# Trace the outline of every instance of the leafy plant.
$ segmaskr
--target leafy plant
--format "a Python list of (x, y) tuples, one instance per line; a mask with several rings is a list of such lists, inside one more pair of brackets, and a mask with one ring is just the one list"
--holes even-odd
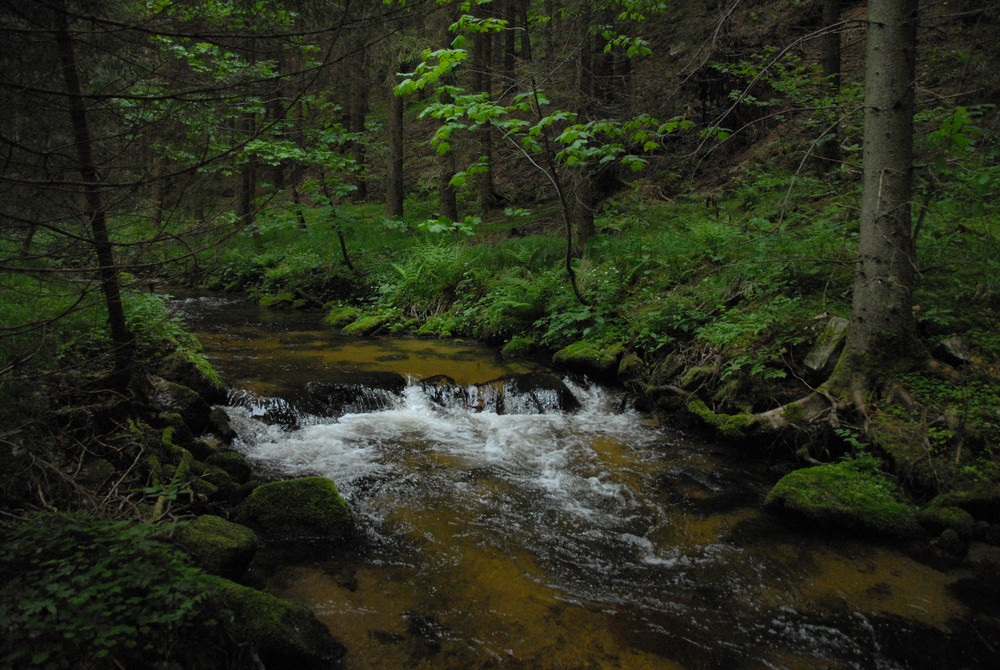
[(4, 550), (0, 556), (0, 627), (4, 632), (0, 646), (0, 668), (130, 667), (199, 667), (209, 666), (203, 661), (213, 653), (200, 648), (198, 631), (214, 625), (204, 602), (215, 579), (187, 564), (178, 551), (158, 539), (160, 528), (126, 521), (109, 521), (83, 514), (39, 514), (5, 532)]

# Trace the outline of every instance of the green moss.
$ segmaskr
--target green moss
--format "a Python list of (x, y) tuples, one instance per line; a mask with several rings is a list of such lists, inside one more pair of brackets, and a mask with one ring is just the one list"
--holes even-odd
[(386, 315), (380, 314), (369, 314), (360, 317), (342, 329), (343, 335), (351, 335), (360, 336), (372, 334), (381, 329), (385, 326), (389, 319)]
[(506, 356), (520, 356), (530, 354), (536, 347), (536, 343), (532, 338), (523, 336), (517, 336), (512, 338), (503, 348), (502, 353)]
[(789, 424), (794, 424), (803, 420), (805, 416), (805, 412), (802, 406), (795, 403), (791, 403), (784, 408), (783, 417)]
[(362, 311), (356, 307), (344, 305), (335, 305), (330, 310), (326, 317), (324, 318), (324, 322), (336, 328), (342, 328), (362, 317)]
[(810, 520), (823, 525), (897, 537), (909, 537), (919, 534), (920, 530), (912, 508), (895, 498), (895, 488), (885, 476), (870, 466), (870, 459), (862, 463), (856, 461), (818, 466), (795, 471), (782, 478), (767, 496), (766, 505), (771, 510)]
[(178, 528), (174, 538), (178, 546), (194, 558), (197, 564), (210, 573), (225, 576), (237, 576), (245, 569), (259, 545), (259, 541), (255, 533), (248, 528), (213, 515), (203, 515)]
[(205, 461), (208, 464), (216, 466), (222, 469), (226, 472), (236, 481), (243, 484), (250, 480), (251, 472), (251, 467), (245, 457), (238, 453), (233, 451), (220, 451), (210, 455)]
[(634, 353), (630, 353), (622, 358), (618, 366), (617, 375), (619, 379), (624, 381), (640, 379), (645, 374), (646, 370), (645, 364), (640, 356)]
[(618, 361), (624, 350), (624, 345), (619, 342), (609, 342), (582, 340), (564, 347), (554, 354), (553, 363), (559, 366), (574, 369), (580, 369), (597, 373), (602, 376), (607, 376), (616, 372)]
[(270, 667), (336, 667), (335, 663), (343, 654), (343, 648), (330, 635), (328, 631), (305, 605), (280, 599), (268, 594), (221, 578), (212, 595), (212, 600), (218, 608), (230, 614), (234, 623), (252, 642), (257, 649), (264, 664)]
[(257, 487), (236, 509), (236, 521), (261, 527), (267, 534), (288, 537), (317, 537), (333, 539), (344, 537), (351, 528), (351, 513), (332, 480), (320, 477), (303, 478), (267, 484)]
[(275, 294), (265, 294), (260, 296), (258, 302), (261, 307), (268, 309), (283, 309), (294, 308), (296, 300), (294, 295), (291, 291), (286, 291)]
[[(883, 452), (890, 462), (897, 477), (919, 489), (932, 491), (937, 490), (940, 472), (936, 472), (931, 456), (925, 446), (926, 431), (918, 424), (884, 411), (873, 416), (870, 426), (869, 437), (873, 444)], [(941, 463), (942, 467), (949, 468), (949, 464)]]
[(708, 408), (702, 400), (695, 398), (688, 402), (687, 409), (707, 424), (714, 427), (722, 435), (729, 438), (737, 438), (744, 437), (755, 427), (756, 423), (752, 414), (744, 413), (733, 415), (717, 413)]
[(979, 527), (973, 516), (966, 511), (958, 507), (952, 506), (938, 507), (932, 506), (920, 510), (917, 514), (917, 519), (921, 525), (931, 533), (937, 535), (949, 530), (954, 531), (960, 538), (969, 539), (973, 537), (978, 533)]

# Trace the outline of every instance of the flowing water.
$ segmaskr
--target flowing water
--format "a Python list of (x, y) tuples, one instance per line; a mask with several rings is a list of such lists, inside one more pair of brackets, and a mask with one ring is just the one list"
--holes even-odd
[[(233, 298), (203, 297), (174, 301), (233, 388), (231, 413), (240, 436), (237, 446), (265, 472), (280, 476), (323, 475), (334, 480), (354, 511), (358, 532), (350, 547), (315, 556), (280, 554), (264, 570), (272, 593), (308, 604), (347, 648), (346, 668), (976, 668), (993, 650), (972, 613), (953, 594), (953, 585), (968, 575), (934, 569), (890, 548), (789, 528), (760, 510), (764, 495), (781, 474), (756, 453), (711, 443), (651, 424), (645, 416), (623, 410), (620, 393), (578, 380), (566, 380), (581, 406), (573, 411), (522, 409), (525, 413), (478, 412), (466, 402), (435, 399), (418, 380), (445, 373), (461, 388), (505, 375), (539, 371), (537, 365), (505, 363), (490, 349), (468, 344), (411, 339), (351, 339), (323, 327), (316, 315), (261, 312)], [(308, 413), (306, 383), (336, 379), (347, 371), (400, 372), (412, 382), (379, 409), (325, 417)], [(267, 416), (277, 406), (285, 420)]]

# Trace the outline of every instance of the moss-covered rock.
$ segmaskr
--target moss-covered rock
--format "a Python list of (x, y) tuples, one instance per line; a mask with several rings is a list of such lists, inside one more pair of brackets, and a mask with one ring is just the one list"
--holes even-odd
[(1000, 524), (1000, 486), (988, 481), (981, 481), (965, 489), (952, 491), (938, 495), (930, 502), (929, 507), (935, 508), (956, 507), (966, 511), (973, 517), (994, 524)]
[(230, 614), (234, 623), (253, 643), (263, 664), (270, 670), (307, 670), (337, 667), (345, 650), (306, 606), (277, 598), (268, 594), (222, 578), (212, 595), (212, 602), (220, 609)]
[(240, 484), (246, 484), (250, 479), (252, 470), (250, 465), (246, 458), (237, 452), (225, 450), (213, 453), (205, 459), (206, 464), (217, 466), (229, 474), (234, 480)]
[(203, 515), (184, 525), (180, 526), (174, 536), (175, 543), (193, 558), (198, 565), (208, 572), (225, 577), (238, 578), (246, 568), (260, 544), (257, 535), (249, 528), (213, 515)]
[(266, 484), (258, 487), (236, 508), (236, 520), (259, 528), (269, 537), (339, 539), (350, 533), (352, 522), (350, 510), (331, 480), (320, 477), (309, 477)]
[(641, 357), (634, 353), (631, 353), (622, 357), (618, 365), (617, 376), (620, 381), (626, 382), (637, 381), (646, 375), (646, 367)]
[(938, 474), (934, 471), (932, 461), (925, 446), (926, 431), (917, 423), (903, 419), (888, 412), (879, 412), (871, 420), (869, 438), (885, 455), (892, 466), (894, 474), (901, 480), (919, 490), (934, 491), (938, 486)]
[(609, 342), (582, 340), (564, 347), (553, 355), (553, 363), (562, 368), (584, 373), (603, 379), (613, 379), (617, 371), (618, 362), (624, 350), (624, 345), (619, 342)]
[(362, 317), (362, 310), (354, 306), (340, 305), (334, 305), (330, 310), (326, 317), (324, 318), (324, 322), (336, 328), (343, 328)]
[(847, 529), (869, 534), (890, 536), (896, 538), (912, 537), (922, 534), (913, 509), (896, 498), (894, 487), (886, 477), (868, 464), (854, 461), (813, 467), (794, 471), (782, 478), (767, 496), (766, 506), (769, 510), (814, 522), (823, 526)]
[(201, 434), (206, 431), (209, 425), (209, 417), (212, 410), (208, 403), (195, 391), (189, 387), (162, 379), (155, 379), (153, 383), (154, 394), (152, 404), (162, 415), (171, 414), (179, 414), (185, 423), (195, 435)]
[(535, 342), (532, 338), (524, 336), (515, 336), (503, 346), (502, 353), (503, 357), (512, 357), (525, 356), (531, 354), (536, 350), (537, 346)]
[(961, 508), (953, 506), (929, 506), (917, 512), (917, 521), (930, 533), (938, 535), (948, 530), (952, 530), (961, 538), (967, 540), (977, 535), (979, 531), (979, 526), (971, 514)]
[(343, 328), (341, 332), (345, 335), (351, 335), (358, 336), (371, 335), (386, 328), (391, 317), (383, 314), (368, 314), (360, 317)]
[(210, 404), (217, 404), (225, 401), (226, 389), (218, 374), (200, 353), (185, 351), (181, 350), (164, 357), (158, 367), (158, 373), (163, 378), (186, 387), (194, 391)]

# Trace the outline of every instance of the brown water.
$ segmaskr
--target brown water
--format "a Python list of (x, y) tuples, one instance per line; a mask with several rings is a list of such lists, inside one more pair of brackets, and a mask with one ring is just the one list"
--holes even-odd
[[(583, 407), (576, 413), (501, 415), (436, 404), (415, 384), (388, 410), (330, 418), (302, 415), (293, 430), (259, 422), (248, 404), (230, 409), (241, 435), (240, 448), (263, 468), (290, 476), (321, 474), (335, 480), (355, 512), (360, 536), (352, 547), (320, 557), (285, 557), (267, 576), (273, 593), (308, 604), (347, 648), (346, 668), (923, 668), (996, 667), (975, 615), (953, 597), (949, 587), (967, 574), (933, 569), (893, 549), (791, 529), (760, 510), (763, 497), (780, 474), (760, 457), (652, 425), (641, 415), (618, 411), (621, 399), (615, 392), (578, 381), (568, 381)], [(233, 299), (205, 297), (178, 302), (209, 356), (235, 388), (296, 403), (306, 382), (329, 379), (346, 369), (396, 371), (417, 379), (443, 373), (466, 385), (538, 367), (504, 362), (490, 349), (470, 344), (410, 339), (350, 339), (323, 327), (315, 315), (262, 312)]]

